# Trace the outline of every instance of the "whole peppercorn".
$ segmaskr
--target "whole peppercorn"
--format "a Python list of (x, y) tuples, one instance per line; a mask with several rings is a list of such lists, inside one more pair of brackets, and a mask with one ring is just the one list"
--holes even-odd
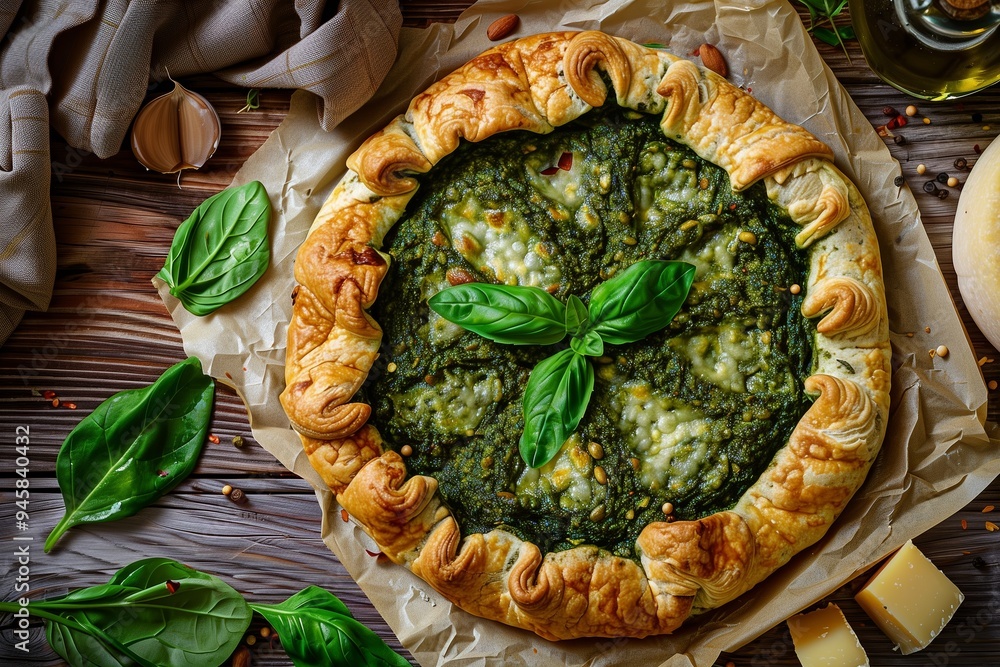
[(228, 496), (231, 501), (239, 505), (245, 504), (248, 500), (247, 495), (240, 489), (234, 487)]
[(986, 562), (981, 556), (977, 556), (973, 559), (972, 564), (976, 569), (984, 569), (986, 566)]
[(906, 138), (902, 135), (894, 135), (893, 140), (896, 145), (905, 145), (907, 142)]
[(934, 181), (926, 181), (923, 186), (923, 190), (928, 193), (935, 193), (938, 189)]
[(949, 175), (947, 172), (942, 172), (938, 174), (937, 173), (936, 180), (940, 183), (945, 183), (948, 181)]
[(893, 117), (899, 115), (898, 111), (894, 107), (887, 105), (882, 108), (882, 114), (886, 116)]
[(948, 198), (949, 194), (949, 191), (945, 189), (940, 189), (935, 193), (938, 198), (943, 200)]
[(977, 112), (972, 114), (971, 118), (974, 123), (978, 123), (982, 122), (983, 118), (982, 114)]
[(902, 176), (896, 176), (894, 179), (894, 184), (896, 187), (900, 187), (904, 184), (905, 180)]
[(954, 165), (956, 169), (965, 171), (968, 167), (968, 163), (965, 158), (959, 157), (954, 161)]

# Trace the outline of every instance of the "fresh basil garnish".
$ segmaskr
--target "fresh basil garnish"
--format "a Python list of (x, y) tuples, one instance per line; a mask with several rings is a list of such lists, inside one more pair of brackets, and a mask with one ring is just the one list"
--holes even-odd
[(410, 663), (386, 645), (380, 637), (353, 617), (345, 605), (330, 592), (315, 586), (310, 586), (279, 604), (250, 604), (252, 609), (263, 616), (276, 632), (283, 648), (296, 667), (327, 667), (331, 665), (350, 665), (354, 667), (409, 667)]
[(599, 334), (606, 344), (623, 344), (635, 342), (661, 329), (672, 320), (683, 304), (694, 280), (695, 266), (686, 263), (648, 260), (635, 263), (623, 272), (599, 285), (592, 291), (589, 309), (591, 329)]
[(572, 349), (565, 349), (539, 362), (531, 372), (523, 398), (523, 406), (525, 426), (519, 444), (519, 451), (524, 461), (532, 468), (540, 467), (553, 458), (578, 425), (585, 413), (594, 384), (593, 368), (584, 356)]
[(77, 524), (109, 521), (131, 516), (169, 491), (193, 470), (207, 435), (214, 395), (214, 380), (202, 373), (200, 361), (193, 357), (168, 368), (155, 383), (145, 388), (122, 391), (106, 400), (72, 430), (62, 445), (56, 461), (56, 474), (67, 512), (47, 538), (44, 549), (47, 553), (66, 530)]
[[(64, 596), (28, 603), (29, 615), (45, 620), (47, 640), (53, 650), (73, 666), (93, 665), (158, 667), (164, 665), (182, 665), (212, 667), (222, 664), (239, 644), (252, 618), (252, 611), (241, 595), (222, 580), (168, 559), (152, 558), (134, 562), (118, 571), (107, 584), (76, 590)], [(0, 612), (14, 613), (20, 609), (19, 602), (1, 602)]]
[(543, 466), (554, 457), (585, 414), (594, 385), (594, 372), (586, 357), (604, 355), (604, 344), (624, 344), (637, 341), (666, 326), (681, 308), (693, 283), (696, 268), (689, 263), (648, 259), (634, 264), (617, 276), (599, 285), (592, 291), (589, 308), (575, 295), (570, 296), (565, 306), (542, 289), (531, 287), (471, 283), (444, 289), (429, 299), (430, 308), (446, 319), (498, 343), (543, 345), (560, 342), (567, 334), (571, 336), (570, 347), (538, 363), (530, 374), (522, 402), (525, 426), (518, 446), (525, 464), (535, 468)]
[(543, 290), (531, 287), (497, 285), (485, 283), (466, 283), (440, 291), (428, 300), (428, 306), (447, 320), (497, 343), (524, 345), (546, 345), (558, 342), (566, 336), (566, 310), (562, 303)]
[(170, 291), (192, 315), (204, 316), (244, 294), (263, 274), (269, 265), (268, 227), (271, 211), (270, 200), (261, 182), (254, 181), (241, 186), (227, 189), (205, 200), (177, 229), (163, 268), (157, 275), (170, 287)]

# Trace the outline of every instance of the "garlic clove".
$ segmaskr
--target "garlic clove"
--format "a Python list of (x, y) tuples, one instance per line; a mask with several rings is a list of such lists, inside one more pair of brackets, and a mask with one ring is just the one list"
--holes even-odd
[(134, 155), (146, 168), (164, 173), (174, 173), (184, 169), (198, 169), (214, 154), (221, 137), (221, 123), (213, 107), (204, 97), (185, 88), (175, 81), (171, 92), (151, 100), (138, 114), (133, 125), (131, 144)]

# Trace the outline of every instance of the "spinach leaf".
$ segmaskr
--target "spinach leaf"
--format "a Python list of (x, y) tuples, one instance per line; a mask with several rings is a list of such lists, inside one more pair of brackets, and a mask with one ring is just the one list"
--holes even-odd
[(47, 538), (44, 549), (47, 553), (66, 530), (77, 524), (109, 521), (131, 516), (169, 491), (192, 471), (206, 438), (214, 395), (214, 380), (202, 373), (200, 361), (192, 357), (167, 369), (155, 383), (145, 388), (122, 391), (107, 399), (77, 425), (66, 438), (57, 457), (56, 474), (66, 507), (66, 513)]
[(467, 283), (444, 289), (433, 296), (427, 301), (432, 310), (451, 322), (495, 342), (507, 344), (526, 344), (543, 345), (557, 343), (566, 336), (566, 307), (553, 296), (541, 289), (532, 287), (497, 285), (485, 283)]
[(334, 665), (357, 667), (409, 667), (409, 662), (389, 648), (378, 635), (355, 619), (345, 605), (327, 590), (311, 585), (278, 605), (250, 603), (251, 608), (265, 618), (278, 634), (283, 648), (297, 667), (327, 667)]
[(566, 349), (539, 362), (531, 372), (523, 398), (524, 429), (519, 444), (519, 451), (524, 461), (532, 468), (541, 467), (553, 458), (579, 423), (585, 413), (594, 385), (594, 369), (584, 356), (572, 349)]
[[(51, 647), (71, 665), (131, 666), (154, 667), (163, 665), (195, 667), (217, 667), (230, 655), (240, 641), (252, 618), (250, 607), (239, 593), (220, 579), (167, 559), (153, 558), (138, 561), (118, 571), (107, 584), (81, 589), (61, 597), (29, 603), (29, 614), (45, 620), (47, 639)], [(19, 604), (5, 601), (0, 606), (2, 612), (15, 612)]]
[(268, 226), (271, 212), (270, 200), (261, 182), (254, 181), (243, 186), (226, 189), (204, 201), (177, 229), (164, 266), (157, 275), (169, 285), (171, 294), (178, 298), (188, 311), (199, 316), (208, 314), (243, 294), (263, 275), (269, 264)]
[(651, 260), (636, 263), (618, 275), (600, 284), (592, 291), (589, 309), (592, 331), (596, 331), (606, 344), (623, 344), (637, 341), (667, 325), (683, 305), (694, 279), (695, 267), (688, 263)]

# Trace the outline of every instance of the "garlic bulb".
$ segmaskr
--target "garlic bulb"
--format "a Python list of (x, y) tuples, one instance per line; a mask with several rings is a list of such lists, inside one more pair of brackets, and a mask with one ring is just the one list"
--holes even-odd
[(133, 124), (131, 143), (134, 155), (146, 168), (164, 173), (173, 173), (185, 169), (198, 169), (216, 152), (221, 135), (221, 123), (212, 105), (202, 96), (186, 89), (175, 81), (173, 91), (152, 100), (140, 110)]

